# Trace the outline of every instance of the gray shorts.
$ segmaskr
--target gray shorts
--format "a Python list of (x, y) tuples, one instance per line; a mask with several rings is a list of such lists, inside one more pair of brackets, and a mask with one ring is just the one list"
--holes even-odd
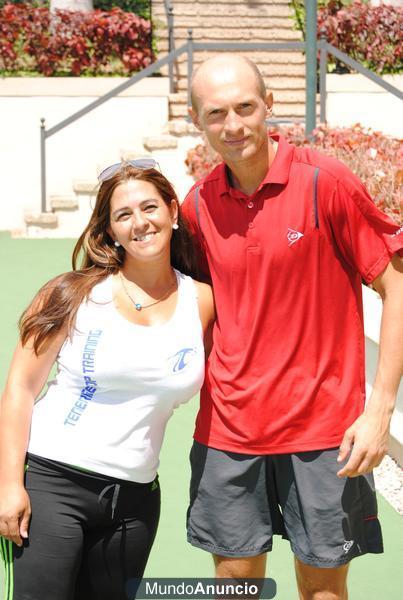
[(377, 504), (372, 474), (351, 478), (340, 479), (335, 475), (342, 465), (337, 462), (338, 448), (281, 455), (247, 455), (213, 449), (194, 441), (190, 455), (192, 474), (190, 489), (190, 504), (187, 516), (187, 540), (193, 545), (220, 556), (233, 557), (246, 557), (255, 556), (271, 550), (273, 534), (278, 534), (290, 541), (292, 551), (303, 563), (318, 567), (336, 567), (347, 563), (354, 557), (368, 553), (383, 553), (382, 532), (377, 516)]

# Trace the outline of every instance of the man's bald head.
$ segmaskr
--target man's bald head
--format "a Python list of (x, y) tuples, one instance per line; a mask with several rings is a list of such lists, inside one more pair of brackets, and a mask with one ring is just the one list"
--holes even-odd
[(254, 62), (248, 58), (237, 54), (224, 53), (208, 59), (201, 64), (193, 73), (191, 81), (191, 100), (193, 110), (197, 112), (197, 103), (198, 91), (203, 84), (206, 78), (221, 81), (227, 74), (243, 68), (251, 71), (256, 81), (256, 87), (259, 95), (265, 100), (266, 96), (266, 87), (262, 76), (258, 68)]

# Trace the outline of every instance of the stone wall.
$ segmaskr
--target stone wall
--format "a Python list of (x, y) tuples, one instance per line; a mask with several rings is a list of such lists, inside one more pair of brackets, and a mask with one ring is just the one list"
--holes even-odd
[[(174, 25), (175, 47), (179, 47), (186, 42), (189, 28), (193, 29), (193, 39), (197, 42), (280, 42), (301, 41), (300, 32), (294, 29), (293, 13), (288, 0), (216, 0), (212, 2), (208, 0), (171, 0), (174, 11)], [(267, 86), (273, 90), (275, 101), (274, 117), (289, 119), (304, 117), (305, 85), (305, 60), (302, 52), (278, 52), (261, 51), (248, 52), (248, 56), (257, 63), (265, 79)], [(152, 10), (155, 32), (158, 37), (157, 47), (160, 58), (168, 51), (168, 38), (166, 12), (163, 0), (152, 0)], [(186, 54), (178, 58), (175, 68), (178, 92), (184, 92), (187, 88), (187, 76)], [(180, 94), (177, 99), (177, 105), (172, 105), (172, 117), (182, 117), (186, 115), (185, 96)], [(212, 54), (205, 52), (195, 53), (194, 61), (196, 65)]]

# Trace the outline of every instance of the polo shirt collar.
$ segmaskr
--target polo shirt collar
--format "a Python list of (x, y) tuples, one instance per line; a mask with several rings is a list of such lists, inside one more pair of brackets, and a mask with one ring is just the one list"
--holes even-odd
[[(274, 141), (278, 142), (277, 152), (273, 162), (265, 177), (256, 191), (259, 191), (265, 184), (285, 184), (288, 182), (290, 169), (294, 153), (294, 146), (288, 143), (284, 137), (278, 134), (273, 134), (269, 137)], [(220, 195), (227, 194), (234, 196), (245, 196), (240, 191), (231, 187), (228, 178), (227, 169), (225, 163), (221, 163), (218, 167), (216, 173), (218, 176), (218, 191)]]

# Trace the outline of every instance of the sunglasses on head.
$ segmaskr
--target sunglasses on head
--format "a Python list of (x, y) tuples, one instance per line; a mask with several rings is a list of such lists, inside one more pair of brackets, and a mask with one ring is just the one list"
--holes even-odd
[(158, 163), (155, 159), (146, 157), (142, 158), (130, 160), (126, 160), (109, 166), (102, 170), (98, 176), (98, 180), (101, 184), (111, 178), (125, 166), (131, 166), (136, 168), (145, 170), (150, 169), (156, 169), (161, 172), (160, 167)]

